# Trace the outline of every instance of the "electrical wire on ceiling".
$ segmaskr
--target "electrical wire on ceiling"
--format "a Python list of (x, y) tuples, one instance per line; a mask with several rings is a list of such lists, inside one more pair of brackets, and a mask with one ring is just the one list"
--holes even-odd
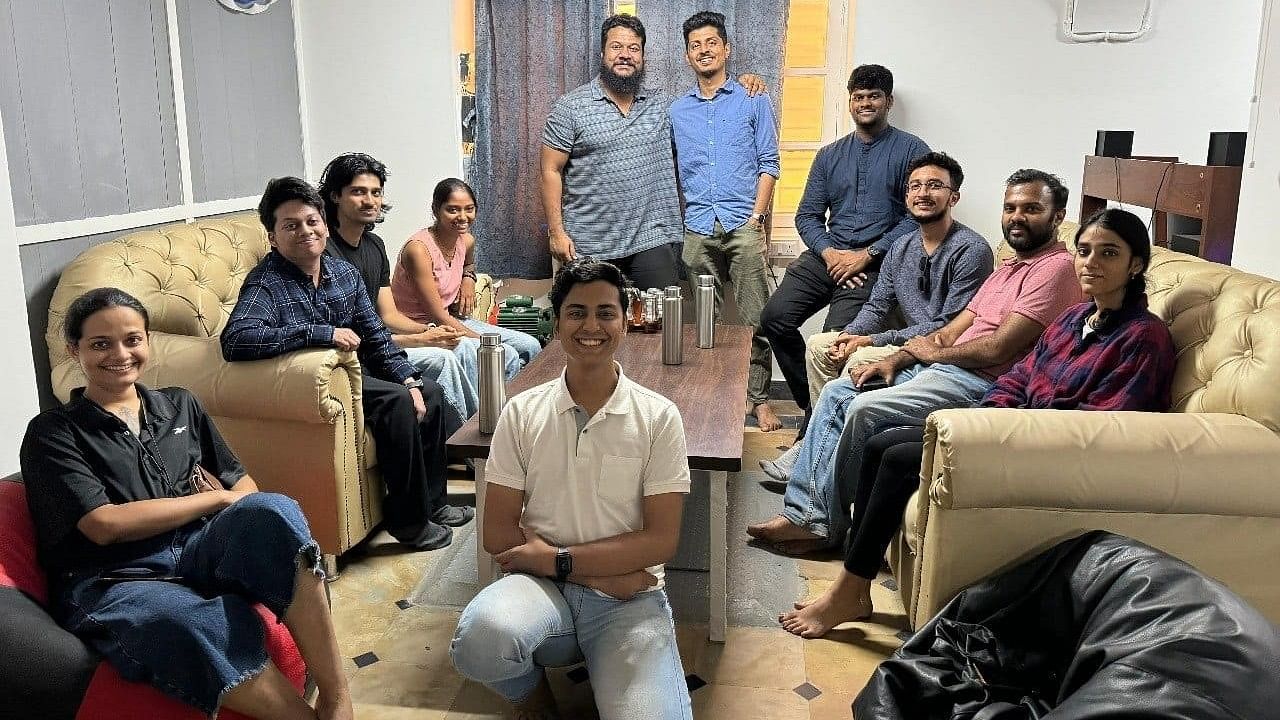
[(1136, 40), (1151, 30), (1152, 0), (1146, 0), (1139, 27), (1135, 30), (1122, 32), (1102, 31), (1089, 31), (1085, 32), (1077, 31), (1074, 26), (1077, 0), (1065, 0), (1065, 5), (1063, 11), (1062, 29), (1066, 40), (1079, 43), (1098, 42), (1126, 42)]

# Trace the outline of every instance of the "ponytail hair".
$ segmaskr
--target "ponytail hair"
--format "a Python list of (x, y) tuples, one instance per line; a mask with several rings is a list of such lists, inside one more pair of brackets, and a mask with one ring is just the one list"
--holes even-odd
[[(1146, 271), (1150, 263), (1151, 255), (1151, 244), (1147, 228), (1140, 218), (1128, 211), (1116, 208), (1109, 208), (1096, 212), (1082, 223), (1075, 234), (1075, 239), (1077, 243), (1087, 229), (1094, 226), (1114, 232), (1129, 248), (1132, 256), (1141, 260), (1142, 266), (1127, 282), (1121, 309), (1146, 305)], [(1114, 314), (1111, 310), (1101, 310), (1095, 330), (1107, 330), (1115, 323)]]

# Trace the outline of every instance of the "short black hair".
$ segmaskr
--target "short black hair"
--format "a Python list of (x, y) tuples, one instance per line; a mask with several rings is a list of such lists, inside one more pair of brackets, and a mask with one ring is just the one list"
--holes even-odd
[(323, 214), (325, 210), (324, 202), (316, 188), (302, 179), (290, 176), (272, 179), (268, 182), (257, 208), (260, 220), (269, 234), (274, 231), (275, 215), (278, 208), (289, 201), (297, 200), (313, 207)]
[(688, 45), (689, 35), (695, 30), (709, 26), (715, 29), (723, 42), (728, 44), (727, 31), (725, 25), (725, 15), (712, 11), (701, 11), (694, 14), (683, 23), (683, 29), (684, 43)]
[(581, 256), (561, 266), (555, 275), (549, 297), (555, 317), (559, 319), (562, 305), (572, 288), (577, 285), (598, 281), (605, 281), (617, 287), (619, 296), (619, 306), (625, 313), (628, 307), (627, 290), (632, 284), (617, 266), (609, 262), (598, 260), (590, 256)]
[(891, 96), (893, 92), (893, 76), (890, 70), (881, 65), (875, 64), (865, 64), (856, 67), (852, 72), (847, 83), (847, 91), (851, 94), (856, 90), (882, 90), (886, 96)]
[(964, 173), (959, 163), (946, 153), (938, 151), (932, 151), (915, 158), (908, 165), (907, 171), (908, 176), (919, 168), (928, 166), (937, 167), (948, 172), (951, 180), (952, 190), (959, 191), (964, 179)]
[(1069, 190), (1056, 175), (1038, 169), (1025, 168), (1015, 171), (1006, 181), (1006, 187), (1037, 182), (1045, 184), (1051, 191), (1055, 211), (1065, 209), (1069, 198)]
[[(322, 173), (319, 184), (319, 191), (324, 203), (324, 212), (327, 224), (334, 228), (338, 227), (337, 203), (331, 199), (331, 195), (340, 195), (342, 190), (353, 182), (359, 174), (374, 174), (378, 179), (385, 188), (388, 174), (385, 164), (365, 153), (347, 153), (338, 156), (329, 162)], [(384, 201), (382, 207), (383, 216), (392, 209), (391, 205)]]
[(601, 28), (601, 49), (603, 53), (609, 30), (620, 27), (631, 30), (640, 38), (642, 51), (646, 43), (646, 34), (644, 26), (638, 18), (631, 14), (621, 13), (612, 15), (605, 19)]
[(83, 326), (88, 318), (99, 311), (115, 307), (126, 307), (134, 310), (140, 314), (144, 321), (144, 329), (149, 330), (149, 315), (144, 305), (134, 297), (126, 292), (114, 287), (103, 287), (88, 291), (73, 300), (64, 314), (63, 331), (64, 338), (68, 345), (77, 346), (83, 336)]

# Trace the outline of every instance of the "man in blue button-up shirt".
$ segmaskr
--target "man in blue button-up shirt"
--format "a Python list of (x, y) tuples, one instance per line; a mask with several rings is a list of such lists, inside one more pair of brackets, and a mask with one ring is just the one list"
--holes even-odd
[(810, 412), (809, 392), (805, 363), (805, 341), (798, 328), (823, 308), (829, 308), (823, 330), (837, 330), (851, 322), (869, 296), (878, 273), (880, 260), (896, 239), (916, 228), (916, 222), (907, 214), (904, 201), (909, 162), (930, 150), (920, 138), (888, 125), (888, 114), (893, 104), (893, 75), (881, 65), (862, 65), (854, 69), (848, 83), (850, 112), (856, 126), (853, 132), (817, 151), (795, 216), (796, 228), (808, 248), (788, 266), (784, 279), (763, 310), (761, 325), (796, 402), (805, 411), (804, 432)]
[(697, 75), (698, 85), (670, 106), (680, 184), (685, 203), (683, 258), (692, 275), (714, 275), (717, 316), (723, 301), (723, 285), (731, 279), (741, 320), (754, 328), (748, 395), (761, 430), (773, 431), (782, 425), (767, 403), (773, 358), (767, 341), (760, 329), (760, 314), (768, 298), (763, 225), (779, 169), (776, 121), (768, 95), (749, 96), (741, 85), (728, 77), (726, 67), (731, 48), (721, 13), (702, 11), (689, 18), (683, 26), (687, 60)]

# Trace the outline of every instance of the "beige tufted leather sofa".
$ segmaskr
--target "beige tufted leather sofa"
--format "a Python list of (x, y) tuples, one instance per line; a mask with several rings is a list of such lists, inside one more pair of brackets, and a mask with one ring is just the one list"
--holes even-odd
[(1175, 555), (1228, 585), (1273, 621), (1280, 623), (1280, 399), (1280, 282), (1156, 247), (1148, 274), (1150, 309), (1168, 322), (1178, 352), (1171, 413), (998, 410), (949, 410), (932, 413), (927, 424), (920, 490), (907, 508), (903, 530), (889, 554), (911, 625), (919, 628), (962, 588), (1029, 558), (1064, 539), (1090, 529), (1104, 529), (1130, 536)]
[[(152, 387), (181, 386), (195, 393), (261, 488), (290, 495), (299, 501), (324, 554), (339, 555), (366, 537), (380, 520), (382, 488), (372, 441), (365, 433), (360, 399), (361, 375), (356, 355), (331, 349), (308, 349), (270, 360), (228, 363), (222, 359), (218, 336), (236, 302), (244, 277), (269, 250), (266, 234), (255, 214), (174, 224), (135, 233), (86, 250), (64, 269), (50, 304), (47, 337), (54, 393), (65, 403), (73, 389), (85, 383), (79, 365), (68, 355), (63, 337), (63, 314), (73, 299), (93, 288), (114, 285), (134, 295), (147, 307), (151, 320), (152, 358), (141, 381)], [(492, 303), (491, 283), (482, 275), (476, 312), (484, 312)]]

